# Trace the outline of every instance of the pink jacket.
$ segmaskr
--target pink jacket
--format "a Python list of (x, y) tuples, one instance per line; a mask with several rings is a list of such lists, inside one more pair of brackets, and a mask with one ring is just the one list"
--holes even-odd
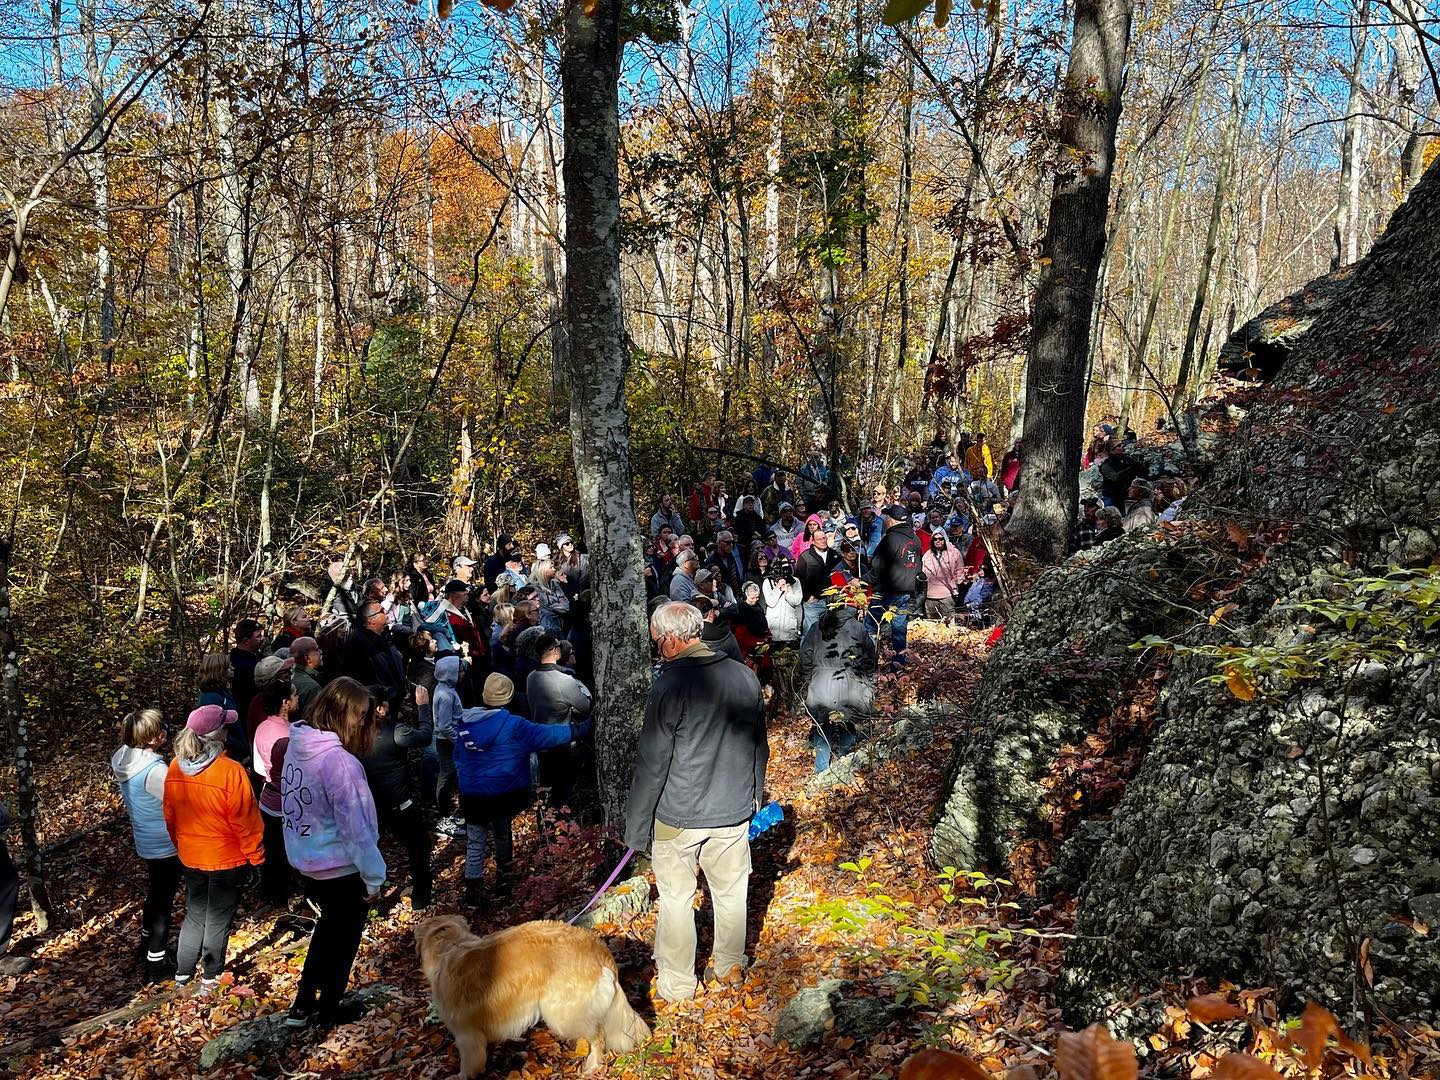
[(965, 566), (963, 557), (959, 550), (947, 544), (942, 554), (933, 547), (923, 556), (922, 565), (927, 578), (926, 599), (949, 599), (960, 590), (965, 578)]
[[(791, 554), (793, 558), (798, 558), (805, 550), (811, 546), (811, 542), (806, 537), (806, 533), (803, 528), (801, 533), (796, 537), (791, 546)], [(817, 530), (823, 527), (823, 518), (818, 514), (811, 514), (806, 520), (806, 525), (815, 525)]]

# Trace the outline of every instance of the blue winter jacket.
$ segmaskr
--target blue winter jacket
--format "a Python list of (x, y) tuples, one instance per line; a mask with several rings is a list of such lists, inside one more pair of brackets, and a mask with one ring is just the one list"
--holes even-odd
[(531, 784), (530, 753), (564, 745), (582, 737), (591, 729), (590, 718), (574, 724), (535, 724), (503, 708), (488, 709), (472, 708), (463, 711), (454, 748), (454, 759), (460, 792), (464, 795), (493, 796), (528, 788)]

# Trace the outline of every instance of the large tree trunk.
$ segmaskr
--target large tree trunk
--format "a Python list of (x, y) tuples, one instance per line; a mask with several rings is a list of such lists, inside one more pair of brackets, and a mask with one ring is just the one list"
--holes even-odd
[(1359, 5), (1353, 66), (1348, 73), (1349, 85), (1344, 119), (1334, 233), (1334, 250), (1331, 263), (1332, 272), (1354, 261), (1358, 255), (1357, 224), (1354, 211), (1357, 199), (1353, 191), (1357, 179), (1364, 118), (1361, 114), (1364, 104), (1364, 63), (1368, 38), (1369, 0), (1362, 0)]
[(1106, 237), (1105, 228), (1133, 0), (1077, 0), (1070, 63), (1060, 101), (1062, 143), (1078, 153), (1060, 158), (1077, 164), (1056, 176), (1032, 317), (1033, 329), (1028, 362), (1024, 439), (1026, 450), (1025, 478), (1009, 528), (1011, 535), (1050, 558), (1063, 556), (1078, 497), (1078, 477), (1084, 421), (1086, 355), (1094, 292)]
[(16, 818), (21, 841), (21, 868), (28, 887), (38, 930), (42, 933), (48, 930), (54, 911), (43, 877), (42, 850), (38, 842), (37, 827), (38, 801), (35, 785), (33, 762), (28, 743), (28, 728), (20, 686), (18, 647), (14, 634), (10, 598), (10, 572), (13, 540), (0, 537), (0, 708), (5, 714), (6, 733), (13, 755), (16, 791)]
[(568, 0), (561, 66), (565, 138), (564, 179), (566, 209), (565, 316), (569, 340), (572, 451), (592, 569), (597, 731), (596, 738), (602, 802), (608, 818), (619, 817), (628, 793), (650, 671), (641, 539), (634, 508), (625, 389), (628, 362), (621, 310), (618, 150), (619, 0)]

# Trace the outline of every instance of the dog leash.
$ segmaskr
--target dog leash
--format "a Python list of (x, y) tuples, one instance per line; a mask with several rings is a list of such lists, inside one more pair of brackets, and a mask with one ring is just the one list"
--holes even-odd
[(606, 880), (579, 912), (566, 922), (571, 926), (595, 904), (614, 883), (624, 868), (636, 853), (635, 848), (628, 848), (625, 854)]

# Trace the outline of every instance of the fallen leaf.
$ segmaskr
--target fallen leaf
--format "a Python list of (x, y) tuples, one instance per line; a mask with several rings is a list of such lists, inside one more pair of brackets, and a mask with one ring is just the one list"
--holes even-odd
[(900, 1072), (900, 1080), (995, 1080), (993, 1074), (965, 1055), (952, 1051), (930, 1048), (917, 1052), (905, 1061)]
[(1059, 1036), (1055, 1053), (1055, 1063), (1060, 1080), (1137, 1080), (1138, 1068), (1133, 1049), (1129, 1043), (1115, 1040), (1103, 1026), (1096, 1024), (1078, 1033), (1066, 1033)]
[(1192, 1018), (1201, 1023), (1210, 1024), (1228, 1020), (1244, 1019), (1246, 1015), (1243, 1009), (1218, 994), (1210, 994), (1191, 998), (1187, 1003), (1187, 1011)]

